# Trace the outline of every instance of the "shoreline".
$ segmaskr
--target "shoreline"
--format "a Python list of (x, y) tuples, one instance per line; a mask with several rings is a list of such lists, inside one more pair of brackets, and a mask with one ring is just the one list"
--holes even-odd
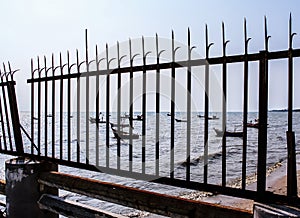
[[(184, 198), (201, 201), (237, 208), (242, 209), (253, 212), (253, 206), (254, 202), (253, 200), (235, 197), (224, 195), (219, 194), (215, 195), (212, 193), (201, 191), (194, 191), (189, 193), (178, 196)], [(287, 177), (286, 173), (287, 167), (287, 160), (283, 160), (276, 163), (272, 166), (267, 169), (266, 176), (267, 176), (266, 183), (266, 187), (267, 191), (270, 191), (282, 195), (286, 195), (287, 187)], [(246, 190), (256, 190), (257, 175), (256, 173), (251, 175), (247, 176), (246, 181)], [(241, 178), (229, 182), (228, 187), (238, 188), (237, 189), (241, 188)], [(297, 174), (298, 196), (300, 192), (300, 170), (297, 170)], [(297, 158), (297, 169), (300, 169), (300, 160)]]

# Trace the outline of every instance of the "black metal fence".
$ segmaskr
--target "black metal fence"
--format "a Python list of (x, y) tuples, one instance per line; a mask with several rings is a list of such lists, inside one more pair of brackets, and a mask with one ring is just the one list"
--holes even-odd
[[(244, 32), (244, 53), (239, 55), (226, 55), (226, 46), (230, 40), (226, 40), (224, 23), (222, 27), (223, 36), (222, 41), (223, 55), (219, 57), (209, 57), (209, 51), (212, 44), (208, 38), (208, 30), (206, 26), (206, 58), (192, 59), (192, 48), (189, 30), (187, 42), (187, 60), (176, 61), (176, 52), (179, 48), (175, 46), (174, 34), (172, 31), (171, 48), (171, 62), (161, 62), (160, 56), (164, 50), (160, 50), (158, 37), (156, 35), (156, 63), (147, 64), (147, 57), (150, 53), (145, 50), (144, 38), (142, 41), (141, 57), (142, 65), (134, 64), (135, 58), (140, 54), (133, 54), (129, 39), (129, 66), (121, 66), (121, 61), (125, 56), (120, 56), (119, 45), (117, 43), (117, 58), (110, 58), (108, 46), (106, 44), (105, 58), (99, 58), (97, 45), (94, 59), (90, 59), (86, 39), (86, 58), (81, 62), (77, 50), (75, 63), (71, 62), (69, 52), (65, 62), (61, 53), (57, 65), (54, 54), (49, 63), (45, 56), (42, 64), (40, 59), (31, 62), (31, 72), (32, 78), (27, 81), (31, 86), (31, 129), (30, 146), (24, 149), (24, 154), (70, 166), (177, 186), (221, 193), (254, 199), (265, 199), (271, 196), (273, 200), (298, 204), (296, 174), (295, 136), (293, 130), (293, 60), (300, 55), (300, 49), (293, 49), (292, 44), (294, 34), (292, 30), (292, 22), (290, 18), (289, 49), (281, 51), (268, 51), (269, 36), (267, 32), (267, 22), (265, 18), (265, 49), (257, 53), (248, 53), (248, 44), (250, 40), (247, 35), (246, 20)], [(288, 60), (288, 127), (287, 132), (288, 158), (288, 196), (266, 193), (267, 146), (268, 106), (268, 60), (283, 59)], [(242, 153), (241, 188), (233, 188), (228, 186), (227, 173), (227, 121), (227, 109), (226, 102), (228, 90), (227, 69), (230, 63), (239, 63), (244, 65), (243, 98)], [(210, 103), (209, 95), (210, 89), (210, 67), (215, 65), (221, 66), (222, 72), (222, 101), (221, 124), (222, 128), (221, 155), (221, 180), (219, 184), (209, 182), (209, 166), (209, 123), (211, 119), (209, 107)], [(249, 88), (248, 83), (249, 63), (259, 62), (259, 93), (257, 165), (257, 191), (247, 190), (246, 186), (247, 168), (247, 133)], [(1, 118), (3, 136), (10, 140), (8, 146), (6, 140), (1, 141), (1, 152), (18, 155), (23, 152), (22, 140), (19, 139), (17, 109), (14, 94), (14, 83), (7, 75), (13, 75), (11, 71), (2, 75)], [(203, 125), (203, 132), (198, 132), (199, 136), (203, 138), (203, 143), (192, 145), (201, 148), (203, 158), (198, 159), (198, 173), (202, 176), (195, 179), (190, 167), (195, 163), (191, 160), (193, 128), (192, 123), (193, 117), (191, 93), (200, 91), (192, 90), (193, 76), (195, 67), (204, 67), (204, 122), (199, 121), (198, 125)], [(162, 105), (161, 86), (162, 70), (170, 73), (169, 81), (170, 89), (170, 108), (168, 128), (169, 134), (167, 138), (168, 151), (162, 150), (162, 118), (161, 103)], [(177, 119), (176, 104), (176, 88), (177, 76), (180, 69), (186, 70), (186, 93), (185, 120)], [(176, 134), (177, 122), (181, 123), (185, 132), (184, 143), (180, 145), (184, 149), (185, 161), (179, 168), (176, 159)], [(141, 75), (141, 106), (140, 117), (134, 109), (134, 79), (137, 75)], [(155, 115), (150, 118), (147, 108), (147, 90), (150, 86), (155, 87)], [(128, 101), (129, 107), (128, 114), (123, 115), (122, 105), (123, 91), (121, 93), (124, 78), (129, 79)], [(152, 141), (147, 140), (148, 122), (153, 118), (153, 133)], [(19, 148), (13, 149), (9, 124), (14, 124), (15, 141)], [(111, 94), (117, 92), (117, 110), (113, 112)], [(10, 100), (11, 122), (9, 120), (6, 99), (8, 95)], [(185, 175), (177, 176), (176, 171), (184, 168)], [(116, 59), (117, 68), (110, 68), (110, 63)], [(95, 95), (95, 105), (91, 107), (91, 95)], [(155, 74), (154, 81), (150, 82), (148, 78), (149, 74)], [(112, 81), (116, 81), (117, 90), (113, 90)], [(105, 86), (105, 94), (101, 98), (101, 91)], [(162, 162), (167, 162), (167, 169), (162, 167)], [(140, 135), (135, 133), (136, 128), (142, 131)], [(153, 171), (148, 170), (150, 159)], [(106, 67), (101, 67), (102, 61), (106, 61)], [(141, 137), (139, 144), (134, 140)], [(129, 127), (128, 132), (123, 131), (125, 127)], [(161, 155), (167, 151), (168, 157)], [(128, 123), (124, 123), (123, 119), (128, 119)], [(152, 155), (148, 154), (150, 148)], [(105, 107), (105, 111), (100, 110)]]
[[(11, 151), (18, 155), (22, 155), (24, 153), (23, 146), (23, 142), (21, 132), (20, 124), (19, 115), (16, 96), (15, 91), (15, 82), (13, 76), (19, 70), (12, 70), (9, 61), (7, 66), (3, 63), (3, 72), (0, 71), (0, 75), (1, 79), (0, 84), (1, 88), (0, 105), (0, 121), (1, 125), (0, 127), (1, 131), (0, 142), (0, 151), (2, 152)], [(8, 68), (8, 71), (5, 69)]]

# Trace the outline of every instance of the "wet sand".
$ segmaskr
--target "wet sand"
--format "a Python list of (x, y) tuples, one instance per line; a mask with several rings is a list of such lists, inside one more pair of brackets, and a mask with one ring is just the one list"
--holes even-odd
[[(181, 197), (197, 200), (228, 206), (242, 209), (247, 210), (253, 212), (253, 205), (254, 201), (252, 200), (233, 197), (222, 195), (216, 195), (208, 194), (204, 192), (193, 192), (189, 194)], [(287, 170), (287, 164), (285, 160), (284, 162), (280, 162), (271, 167), (267, 169), (267, 183), (266, 181), (267, 191), (273, 192), (277, 194), (286, 195), (287, 187), (287, 178), (286, 174)], [(256, 184), (257, 186), (256, 179), (257, 179), (256, 175), (249, 175), (246, 182), (247, 185), (246, 190), (256, 190)], [(235, 188), (241, 188), (241, 180), (237, 179), (236, 181), (233, 181), (228, 185)], [(299, 184), (298, 189), (298, 193), (299, 197), (300, 189), (300, 170), (297, 173), (297, 180), (298, 178), (297, 184)], [(298, 170), (300, 166), (300, 159), (297, 163)]]

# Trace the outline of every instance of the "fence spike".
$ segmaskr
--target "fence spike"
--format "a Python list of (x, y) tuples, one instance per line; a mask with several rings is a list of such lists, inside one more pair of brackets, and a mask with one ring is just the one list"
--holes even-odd
[(144, 43), (144, 36), (142, 36), (142, 50), (143, 58), (145, 58), (145, 54)]
[(298, 34), (294, 32), (293, 34), (292, 29), (292, 16), (290, 12), (289, 25), (289, 49), (293, 49), (292, 48), (293, 37), (296, 35)]
[(40, 66), (39, 56), (37, 56), (37, 60), (38, 66), (37, 70), (38, 72), (38, 76), (41, 77), (41, 73)]
[(55, 75), (55, 71), (54, 62), (54, 53), (52, 53), (51, 59), (52, 63), (52, 67), (50, 68), (52, 68), (52, 72), (53, 76)]
[(86, 57), (86, 63), (87, 71), (89, 71), (89, 67), (88, 54), (88, 33), (86, 28), (85, 30), (85, 43)]
[(7, 73), (5, 63), (3, 61), (3, 68), (6, 75)]
[(188, 47), (190, 47), (190, 28), (188, 28)]
[(159, 58), (159, 54), (158, 43), (158, 35), (157, 32), (155, 36), (156, 38), (156, 54), (157, 58)]
[(99, 66), (98, 53), (98, 47), (96, 43), (95, 49), (95, 53), (96, 67), (97, 72), (99, 70)]
[(159, 44), (158, 46), (159, 42), (158, 35), (156, 32), (156, 53), (158, 60), (160, 57), (160, 55), (166, 50), (163, 50), (159, 51)]
[(120, 57), (119, 43), (119, 41), (117, 41), (117, 54), (118, 64), (118, 68), (119, 66), (120, 68), (121, 60), (126, 57), (126, 55), (124, 55)]
[(44, 54), (44, 65), (45, 75), (47, 78), (47, 69), (46, 56)]
[(251, 39), (251, 37), (248, 38), (247, 33), (247, 22), (245, 17), (244, 19), (244, 38), (245, 50), (245, 54), (249, 53), (248, 52), (248, 46), (249, 42)]
[(226, 46), (229, 42), (229, 40), (226, 40), (225, 37), (225, 25), (223, 21), (222, 23), (222, 31), (223, 45), (223, 56), (226, 56)]
[(205, 33), (206, 37), (205, 35), (206, 39), (206, 59), (208, 59), (209, 55), (209, 50), (212, 45), (214, 45), (214, 43), (209, 43), (208, 34), (208, 27), (206, 23), (205, 28)]
[(130, 61), (132, 61), (132, 53), (131, 42), (131, 38), (129, 38), (129, 51)]
[(267, 18), (268, 17), (264, 16), (264, 20), (265, 32), (265, 49), (267, 52), (269, 48), (268, 45), (269, 39), (272, 37), (268, 35), (267, 28)]

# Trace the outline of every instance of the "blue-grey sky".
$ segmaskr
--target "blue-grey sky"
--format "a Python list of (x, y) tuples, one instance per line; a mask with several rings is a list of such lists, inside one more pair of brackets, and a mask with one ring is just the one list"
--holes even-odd
[[(225, 21), (226, 31), (226, 36), (229, 40), (227, 54), (238, 54), (243, 52), (243, 20), (247, 17), (248, 29), (248, 35), (253, 38), (250, 43), (249, 52), (257, 52), (264, 48), (264, 16), (267, 15), (269, 34), (272, 36), (270, 40), (270, 50), (288, 49), (288, 23), (290, 11), (293, 17), (293, 31), (300, 34), (300, 1), (294, 0), (263, 0), (241, 1), (234, 0), (186, 1), (157, 0), (147, 1), (134, 0), (130, 1), (76, 0), (12, 0), (0, 2), (0, 25), (1, 29), (0, 38), (0, 62), (10, 61), (13, 67), (21, 69), (17, 74), (17, 93), (21, 110), (29, 110), (29, 96), (30, 90), (25, 80), (30, 77), (30, 59), (45, 55), (50, 58), (52, 53), (66, 52), (68, 49), (73, 55), (77, 47), (83, 54), (84, 50), (84, 30), (89, 29), (89, 46), (93, 48), (97, 43), (101, 52), (104, 48), (106, 42), (113, 46), (117, 40), (121, 42), (129, 39), (127, 38), (152, 37), (157, 33), (160, 37), (170, 38), (172, 29), (174, 31), (176, 40), (182, 43), (186, 43), (187, 27), (191, 28), (192, 44), (197, 46), (197, 53), (204, 54), (204, 34), (205, 24), (208, 24), (210, 41), (215, 43), (211, 50), (211, 56), (221, 55), (221, 22)], [(270, 63), (270, 70), (274, 75), (270, 76), (270, 108), (281, 108), (286, 107), (286, 61)], [(242, 82), (237, 72), (242, 66), (232, 67), (232, 76), (228, 76), (230, 81), (237, 80), (233, 88), (229, 87), (228, 93), (229, 97), (229, 110), (238, 110), (242, 108), (241, 86)], [(250, 109), (255, 110), (257, 106), (257, 97), (255, 96), (249, 99)], [(294, 42), (294, 48), (300, 48), (300, 37), (296, 36)], [(257, 94), (257, 88), (250, 82), (250, 92)], [(299, 70), (295, 69), (295, 80), (300, 82)], [(295, 99), (295, 107), (300, 107), (300, 102)], [(299, 66), (299, 60), (295, 60), (295, 66)], [(299, 88), (295, 87), (295, 93), (299, 93)], [(253, 65), (253, 70), (257, 65)]]

